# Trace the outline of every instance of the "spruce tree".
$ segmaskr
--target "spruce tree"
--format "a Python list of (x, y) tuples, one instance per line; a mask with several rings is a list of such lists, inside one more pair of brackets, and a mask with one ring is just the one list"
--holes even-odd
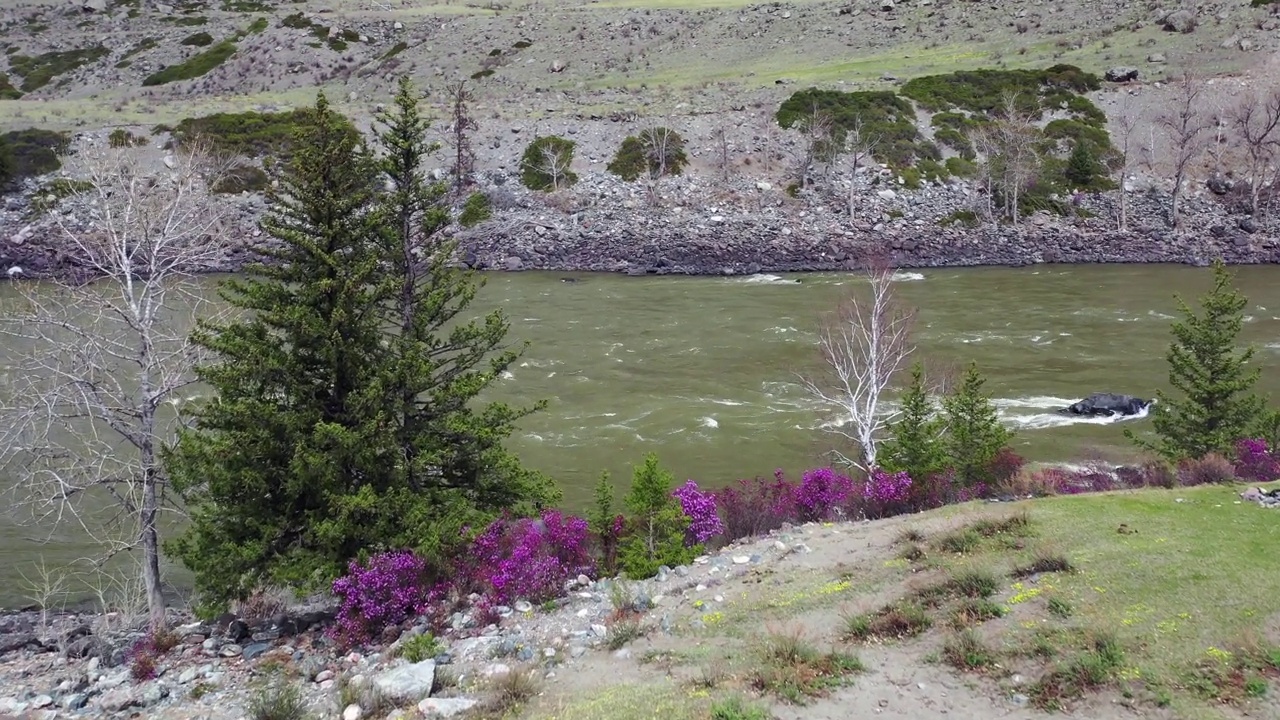
[(377, 383), (381, 323), (376, 310), (380, 257), (368, 239), (375, 230), (376, 215), (368, 212), (373, 199), (372, 163), (366, 152), (320, 93), (313, 121), (299, 130), (298, 147), (278, 190), (268, 190), (269, 212), (260, 225), (280, 246), (260, 251), (267, 261), (249, 268), (247, 278), (225, 282), (221, 295), (239, 313), (227, 323), (202, 322), (192, 336), (195, 344), (211, 352), (215, 360), (196, 371), (216, 396), (196, 411), (196, 428), (182, 433), (167, 462), (176, 487), (186, 495), (192, 525), (171, 549), (195, 574), (197, 593), (212, 603), (243, 597), (261, 582), (307, 587), (337, 574), (345, 561), (379, 538), (343, 524), (333, 511), (336, 505), (384, 483), (390, 463), (381, 440), (391, 427)]
[(1065, 178), (1076, 187), (1085, 189), (1092, 188), (1098, 173), (1098, 164), (1090, 148), (1084, 142), (1077, 142), (1074, 147), (1068, 159), (1064, 174)]
[(991, 462), (1011, 438), (1011, 433), (999, 423), (997, 412), (982, 389), (985, 382), (975, 364), (971, 364), (960, 385), (943, 403), (947, 434), (946, 450), (949, 460), (956, 473), (956, 481), (966, 488), (978, 483), (991, 482)]
[[(379, 214), (387, 220), (380, 241), (386, 284), (381, 304), (389, 331), (386, 387), (393, 391), (386, 403), (395, 410), (392, 421), (400, 485), (409, 495), (392, 507), (413, 506), (411, 517), (418, 549), (431, 553), (444, 550), (463, 525), (482, 523), (505, 509), (523, 515), (558, 497), (546, 476), (523, 469), (503, 445), (520, 419), (544, 407), (513, 408), (501, 403), (478, 404), (478, 399), (522, 353), (527, 344), (513, 350), (505, 346), (510, 324), (500, 309), (470, 320), (467, 311), (484, 281), (472, 272), (451, 265), (457, 244), (441, 235), (450, 220), (444, 183), (427, 183), (425, 162), (440, 146), (425, 140), (430, 123), (420, 114), (418, 98), (408, 78), (403, 78), (391, 109), (379, 115), (380, 170), (391, 180), (391, 190), (380, 203)], [(393, 514), (382, 517), (388, 536), (404, 518)]]
[(883, 468), (891, 472), (904, 471), (918, 483), (945, 468), (946, 460), (941, 432), (941, 420), (936, 417), (927, 395), (922, 365), (916, 362), (911, 371), (911, 381), (901, 397), (902, 408), (899, 417), (888, 426), (888, 439), (881, 445), (876, 457)]
[(656, 454), (651, 453), (646, 456), (643, 464), (634, 468), (631, 488), (625, 500), (633, 525), (630, 533), (620, 549), (621, 563), (626, 575), (633, 579), (646, 579), (653, 576), (663, 564), (672, 567), (690, 562), (701, 551), (700, 547), (685, 547), (685, 539), (690, 520), (683, 513), (679, 502), (672, 496), (674, 476), (659, 466)]
[(1124, 434), (1141, 446), (1173, 462), (1186, 458), (1200, 458), (1209, 453), (1229, 454), (1236, 440), (1258, 431), (1268, 420), (1264, 399), (1250, 392), (1260, 376), (1260, 368), (1248, 369), (1254, 350), (1238, 348), (1238, 338), (1243, 326), (1243, 311), (1247, 304), (1246, 298), (1231, 286), (1232, 276), (1220, 259), (1212, 267), (1214, 282), (1212, 290), (1200, 299), (1202, 313), (1198, 314), (1178, 296), (1177, 300), (1182, 319), (1171, 324), (1173, 339), (1166, 356), (1169, 367), (1169, 383), (1178, 394), (1170, 395), (1158, 389), (1152, 420), (1157, 439), (1153, 442), (1137, 438), (1130, 429)]

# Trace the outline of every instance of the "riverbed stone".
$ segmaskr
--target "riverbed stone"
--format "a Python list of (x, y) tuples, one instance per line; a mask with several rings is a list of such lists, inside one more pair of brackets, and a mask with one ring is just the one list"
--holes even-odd
[(398, 667), (373, 677), (372, 681), (381, 693), (394, 703), (399, 704), (414, 703), (429, 695), (434, 684), (435, 672), (435, 660), (425, 660), (420, 662)]
[(444, 718), (453, 717), (469, 710), (477, 704), (476, 700), (469, 698), (425, 698), (417, 706), (419, 712), (427, 718), (439, 717)]

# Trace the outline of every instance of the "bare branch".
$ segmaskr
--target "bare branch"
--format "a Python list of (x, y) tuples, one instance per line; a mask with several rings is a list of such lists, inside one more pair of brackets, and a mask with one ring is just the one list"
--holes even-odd
[(1203, 90), (1203, 82), (1187, 71), (1175, 85), (1177, 93), (1172, 109), (1160, 115), (1156, 121), (1163, 130), (1171, 146), (1172, 179), (1173, 183), (1169, 222), (1175, 228), (1179, 227), (1182, 189), (1192, 164), (1202, 154), (1209, 139), (1203, 135), (1212, 123), (1201, 110), (1199, 100)]
[(83, 233), (58, 220), (72, 262), (91, 271), (97, 279), (88, 283), (16, 281), (22, 304), (0, 322), (9, 396), (0, 399), (0, 464), (15, 477), (12, 506), (48, 533), (70, 524), (102, 546), (104, 558), (140, 547), (154, 626), (164, 623), (164, 608), (159, 586), (157, 516), (176, 509), (158, 458), (162, 447), (173, 440), (181, 421), (186, 389), (194, 382), (193, 366), (204, 358), (187, 337), (196, 317), (210, 315), (190, 276), (222, 253), (222, 206), (208, 198), (207, 186), (218, 170), (199, 149), (179, 152), (172, 168), (153, 174), (146, 172), (131, 149), (115, 148), (106, 150), (85, 149), (79, 156), (88, 189), (76, 199), (87, 203), (92, 227)]
[(886, 411), (882, 401), (897, 374), (904, 368), (914, 348), (911, 336), (914, 312), (900, 306), (893, 294), (893, 268), (884, 262), (871, 262), (866, 271), (866, 286), (850, 293), (834, 312), (824, 317), (819, 334), (825, 372), (815, 378), (802, 378), (802, 383), (814, 398), (842, 413), (840, 421), (829, 426), (830, 431), (851, 441), (858, 450), (859, 457), (852, 462), (866, 471), (875, 466), (878, 436), (897, 414)]
[(1280, 87), (1272, 87), (1268, 90), (1246, 94), (1232, 111), (1230, 119), (1233, 128), (1243, 143), (1247, 159), (1247, 170), (1250, 193), (1251, 212), (1255, 217), (1259, 216), (1263, 189), (1273, 178), (1273, 169), (1280, 158)]

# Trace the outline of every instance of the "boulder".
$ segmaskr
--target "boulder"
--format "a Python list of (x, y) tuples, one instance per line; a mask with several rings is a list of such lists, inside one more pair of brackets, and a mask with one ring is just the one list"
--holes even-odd
[(1077, 415), (1102, 416), (1130, 416), (1139, 414), (1153, 404), (1154, 400), (1149, 401), (1131, 396), (1108, 393), (1094, 393), (1084, 399), (1065, 408), (1064, 412)]
[(1139, 69), (1125, 66), (1118, 66), (1107, 70), (1105, 74), (1105, 80), (1112, 82), (1127, 82), (1137, 80), (1139, 76)]
[(1187, 10), (1178, 10), (1171, 13), (1163, 19), (1162, 26), (1166, 31), (1183, 33), (1184, 34), (1190, 33), (1196, 28), (1197, 22), (1195, 14), (1191, 11)]
[(382, 695), (396, 705), (405, 705), (418, 702), (429, 695), (434, 685), (435, 671), (435, 660), (425, 660), (420, 662), (398, 667), (374, 677), (372, 681)]
[(453, 717), (469, 710), (477, 704), (476, 700), (468, 698), (426, 698), (419, 703), (417, 707), (419, 712), (427, 718), (442, 717)]
[(85, 0), (82, 4), (82, 9), (87, 12), (102, 12), (106, 10), (107, 6), (106, 0)]

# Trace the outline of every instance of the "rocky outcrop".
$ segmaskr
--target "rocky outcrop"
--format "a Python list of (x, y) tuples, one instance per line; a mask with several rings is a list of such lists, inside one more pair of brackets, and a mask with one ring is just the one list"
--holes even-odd
[(1063, 412), (1078, 415), (1101, 416), (1128, 416), (1137, 415), (1147, 409), (1154, 401), (1145, 400), (1131, 396), (1108, 393), (1096, 393), (1090, 395), (1086, 398), (1065, 408)]
[[(459, 243), (458, 262), (475, 269), (505, 271), (533, 270), (614, 272), (635, 275), (658, 274), (716, 275), (854, 269), (871, 256), (883, 257), (898, 267), (1019, 266), (1042, 263), (1169, 263), (1203, 265), (1218, 257), (1233, 265), (1280, 262), (1280, 227), (1229, 212), (1228, 199), (1206, 191), (1183, 200), (1183, 231), (1173, 232), (1164, 221), (1165, 204), (1158, 192), (1129, 193), (1129, 230), (1115, 230), (1115, 193), (1073, 197), (1076, 216), (1068, 218), (1040, 213), (1015, 226), (985, 224), (969, 227), (984, 198), (969, 183), (927, 184), (918, 190), (905, 190), (888, 171), (859, 178), (851, 213), (847, 194), (792, 197), (766, 183), (745, 179), (727, 188), (696, 178), (665, 179), (653, 204), (644, 189), (608, 175), (588, 175), (569, 193), (553, 196), (529, 192), (501, 173), (488, 174), (482, 182), (495, 201), (495, 218), (471, 229), (452, 228)], [(38, 276), (84, 272), (63, 249), (63, 234), (47, 219), (27, 223), (28, 209), (22, 198), (11, 198), (0, 218), (0, 276)], [(265, 207), (260, 197), (245, 195), (233, 199), (225, 252), (199, 271), (233, 273), (253, 258), (252, 245), (265, 241), (255, 223)], [(72, 207), (60, 208), (63, 225), (91, 230)]]

